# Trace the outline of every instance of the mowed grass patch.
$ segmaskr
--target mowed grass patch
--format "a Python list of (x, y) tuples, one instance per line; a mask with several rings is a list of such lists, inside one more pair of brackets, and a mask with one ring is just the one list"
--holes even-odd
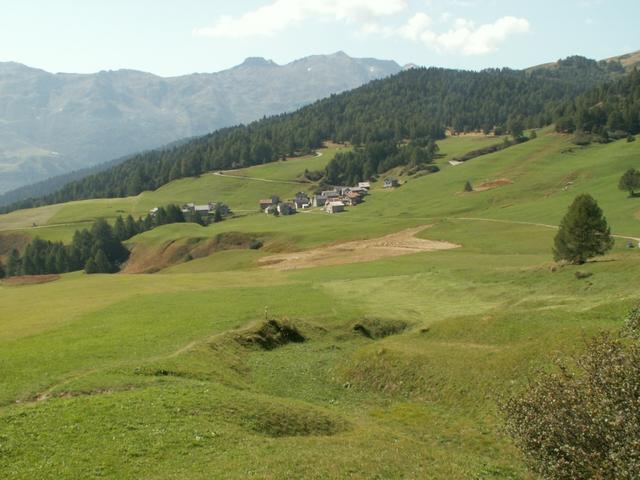
[[(261, 317), (266, 309), (274, 313), (281, 312), (303, 318), (311, 315), (318, 318), (327, 318), (326, 305), (332, 302), (321, 292), (303, 285), (286, 285), (287, 297), (273, 295), (274, 289), (268, 287), (243, 289), (223, 288), (219, 290), (137, 295), (79, 317), (72, 323), (34, 335), (4, 342), (0, 357), (8, 372), (2, 379), (0, 402), (5, 403), (14, 400), (23, 400), (65, 378), (91, 370), (124, 365), (157, 356), (169, 355), (189, 343), (223, 331), (238, 328)], [(297, 297), (302, 300), (290, 306), (289, 299)]]
[(505, 137), (499, 136), (476, 134), (461, 134), (463, 135), (450, 136), (437, 142), (439, 149), (439, 153), (444, 157), (437, 161), (438, 164), (448, 164), (448, 160), (452, 160), (456, 157), (475, 150), (488, 146), (501, 143)]
[[(391, 425), (380, 425), (368, 418), (353, 418), (346, 426), (341, 415), (293, 401), (282, 400), (194, 382), (184, 382), (180, 387), (174, 386), (50, 401), (31, 408), (17, 408), (14, 414), (2, 418), (3, 450), (0, 467), (13, 478), (108, 477), (131, 479), (142, 476), (154, 478), (281, 478), (293, 476), (300, 478), (338, 478), (345, 475), (360, 478), (424, 477), (434, 474), (441, 478), (460, 478), (489, 464), (505, 463), (486, 454), (461, 456), (452, 446), (394, 434)], [(250, 412), (257, 414), (260, 421), (279, 415), (299, 418), (308, 414), (316, 423), (320, 415), (347, 429), (331, 434), (270, 436), (255, 430)], [(65, 456), (52, 456), (47, 447), (50, 443), (66, 445)], [(455, 458), (462, 461), (447, 463), (443, 460)], [(121, 415), (113, 418), (114, 406)]]
[(301, 179), (305, 170), (314, 171), (323, 171), (326, 166), (338, 152), (349, 150), (349, 147), (336, 145), (332, 145), (331, 147), (319, 149), (317, 154), (301, 157), (296, 157), (247, 168), (234, 170), (225, 171), (225, 174), (250, 177), (271, 180), (297, 181)]

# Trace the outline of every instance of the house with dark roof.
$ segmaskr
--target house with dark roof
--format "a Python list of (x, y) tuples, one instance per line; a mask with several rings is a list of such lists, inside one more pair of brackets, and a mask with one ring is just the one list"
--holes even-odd
[(312, 206), (317, 207), (323, 207), (326, 203), (327, 199), (325, 196), (318, 194), (312, 196), (311, 203), (312, 201)]
[(394, 188), (399, 186), (400, 185), (398, 179), (397, 179), (393, 177), (388, 177), (384, 179), (383, 187), (386, 188)]
[(294, 202), (293, 202), (296, 208), (299, 209), (307, 208), (312, 205), (311, 204), (311, 200), (308, 195), (304, 192), (298, 192), (295, 197)]

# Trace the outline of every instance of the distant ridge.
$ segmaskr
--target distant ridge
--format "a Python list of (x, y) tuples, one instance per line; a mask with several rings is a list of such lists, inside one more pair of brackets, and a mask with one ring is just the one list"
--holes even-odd
[(205, 134), (220, 128), (248, 122), (267, 116), (291, 111), (320, 99), (399, 72), (402, 68), (394, 61), (352, 58), (342, 51), (329, 55), (314, 55), (282, 65), (260, 57), (250, 57), (235, 67), (217, 73), (200, 73), (166, 78), (135, 70), (103, 71), (91, 74), (51, 73), (14, 62), (0, 62), (0, 193), (56, 175), (89, 167), (140, 151), (164, 145), (179, 139)]
[[(633, 52), (600, 60), (600, 62), (606, 62), (608, 63), (617, 62), (621, 64), (623, 68), (629, 71), (633, 69), (633, 67), (640, 65), (640, 50)], [(554, 62), (550, 62), (530, 67), (524, 70), (530, 71), (542, 68), (557, 68), (559, 64), (559, 60)], [(587, 58), (585, 57), (575, 56), (570, 58)]]
[(615, 61), (620, 62), (628, 71), (640, 65), (640, 50), (637, 51), (605, 59), (608, 62)]

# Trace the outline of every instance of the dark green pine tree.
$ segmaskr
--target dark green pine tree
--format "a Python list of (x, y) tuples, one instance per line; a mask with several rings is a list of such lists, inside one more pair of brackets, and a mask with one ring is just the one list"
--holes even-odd
[(166, 223), (180, 223), (185, 221), (184, 215), (181, 210), (176, 204), (171, 204), (164, 208), (167, 216)]
[(614, 242), (610, 233), (610, 229), (602, 211), (593, 197), (587, 194), (583, 194), (576, 197), (562, 221), (554, 242), (554, 260), (559, 261), (563, 260), (575, 264), (583, 264), (590, 258), (604, 254), (612, 248)]
[(219, 205), (216, 205), (214, 213), (213, 222), (216, 223), (221, 222), (223, 219), (222, 213), (221, 209)]
[(113, 265), (109, 260), (106, 253), (102, 250), (98, 250), (93, 258), (95, 265), (95, 273), (112, 273), (116, 270)]
[(6, 272), (4, 267), (1, 261), (0, 262), (0, 279), (5, 277), (6, 276)]
[(86, 262), (84, 270), (86, 274), (90, 274), (99, 273), (97, 265), (94, 259), (95, 258), (91, 258)]
[(66, 248), (62, 247), (57, 249), (55, 253), (55, 267), (58, 273), (63, 273), (67, 272), (71, 270), (69, 256)]
[(131, 237), (127, 237), (127, 229), (124, 220), (120, 214), (116, 220), (114, 226), (114, 235), (119, 241), (123, 241)]
[(190, 221), (198, 224), (204, 226), (204, 221), (202, 217), (198, 211), (194, 211), (191, 216), (191, 217)]
[(93, 245), (94, 259), (98, 252), (101, 251), (105, 254), (110, 265), (116, 265), (127, 259), (129, 252), (115, 236), (112, 228), (104, 219), (99, 219), (92, 225), (91, 233), (94, 241)]
[(149, 214), (144, 218), (142, 225), (141, 231), (147, 231), (152, 229), (154, 225), (154, 221), (153, 217)]
[(464, 189), (465, 192), (472, 192), (473, 190), (473, 188), (470, 182), (468, 180), (465, 184)]
[(155, 226), (159, 226), (164, 225), (168, 223), (170, 223), (168, 217), (166, 209), (163, 207), (159, 207), (155, 214), (154, 223)]
[(139, 231), (138, 226), (132, 216), (133, 215), (128, 215), (125, 222), (126, 233), (127, 237), (126, 238), (128, 239), (136, 235)]
[(635, 192), (640, 189), (640, 171), (632, 168), (630, 168), (624, 173), (620, 179), (618, 186), (620, 190), (627, 191), (630, 197), (635, 196)]
[(12, 249), (11, 253), (10, 253), (7, 266), (7, 270), (6, 272), (7, 276), (16, 276), (22, 274), (22, 268), (21, 261), (19, 253), (16, 249)]

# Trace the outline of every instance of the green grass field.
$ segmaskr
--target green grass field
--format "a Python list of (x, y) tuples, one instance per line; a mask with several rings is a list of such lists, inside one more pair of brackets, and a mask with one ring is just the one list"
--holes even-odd
[[(256, 212), (256, 200), (273, 192), (285, 197), (301, 189), (293, 182), (305, 168), (320, 169), (333, 153), (232, 172), (250, 179), (213, 175), (181, 180), (134, 198), (80, 202), (0, 216), (0, 230), (44, 233), (63, 240), (73, 225), (98, 217), (113, 218), (119, 211), (142, 214), (157, 203), (220, 200), (229, 203), (239, 216), (208, 227), (186, 224), (166, 225), (133, 238), (129, 245), (160, 252), (173, 242), (207, 239), (226, 232), (245, 232), (265, 239), (265, 249), (221, 251), (149, 274), (86, 275), (78, 271), (46, 284), (23, 286), (0, 285), (0, 477), (13, 479), (104, 478), (132, 479), (221, 478), (381, 478), (506, 479), (533, 478), (501, 428), (497, 400), (522, 386), (540, 368), (547, 368), (555, 357), (583, 349), (583, 340), (598, 331), (620, 328), (625, 311), (640, 300), (637, 286), (640, 252), (619, 239), (610, 255), (579, 267), (552, 268), (551, 248), (555, 226), (576, 194), (589, 191), (600, 202), (615, 234), (640, 237), (640, 198), (631, 199), (617, 189), (618, 178), (628, 168), (640, 164), (640, 143), (617, 142), (583, 148), (573, 147), (567, 137), (544, 131), (535, 140), (452, 167), (446, 159), (497, 140), (491, 137), (455, 137), (442, 141), (441, 172), (413, 179), (391, 192), (376, 184), (365, 203), (336, 216), (313, 211), (277, 218)], [(285, 271), (261, 269), (256, 262), (271, 251), (294, 251), (340, 241), (375, 237), (424, 224), (420, 237), (457, 243), (460, 249), (419, 253), (367, 262)], [(242, 343), (266, 317), (291, 321), (307, 340), (268, 350)], [(354, 330), (355, 324), (383, 326), (390, 335), (369, 338)], [(497, 188), (462, 194), (467, 179), (477, 188), (484, 183), (507, 179)], [(576, 279), (576, 270), (592, 272), (590, 278)], [(31, 228), (34, 219), (50, 227)]]

